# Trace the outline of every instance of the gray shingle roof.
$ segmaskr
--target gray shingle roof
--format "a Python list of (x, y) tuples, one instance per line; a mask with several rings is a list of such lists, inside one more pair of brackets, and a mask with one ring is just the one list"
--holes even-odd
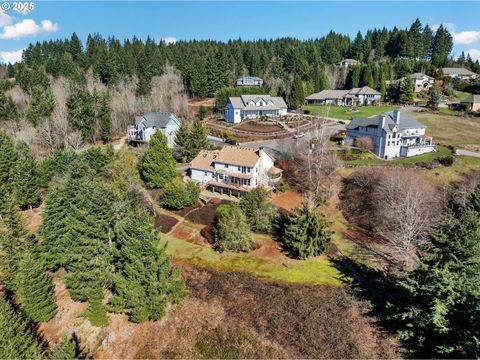
[[(242, 95), (239, 97), (228, 97), (234, 109), (242, 109), (263, 110), (274, 110), (278, 109), (287, 108), (287, 105), (282, 97), (272, 97), (269, 95), (258, 95)], [(272, 101), (275, 106), (265, 106), (261, 107), (255, 106), (249, 106), (245, 105), (250, 101), (254, 101), (255, 103), (262, 98), (266, 102)]]
[(444, 75), (468, 75), (475, 75), (475, 73), (467, 69), (463, 68), (442, 68)]
[(239, 78), (235, 81), (238, 82), (244, 82), (245, 80), (250, 81), (248, 80), (253, 81), (263, 81), (263, 79), (255, 76), (247, 76)]
[(169, 112), (152, 112), (135, 118), (135, 123), (137, 126), (140, 122), (144, 122), (146, 127), (165, 128), (170, 121), (173, 120), (179, 125), (180, 123), (179, 119), (173, 114)]
[(480, 95), (475, 95), (473, 94), (471, 95), (462, 101), (462, 103), (480, 103)]
[(379, 92), (367, 86), (360, 88), (355, 88), (348, 90), (324, 90), (318, 93), (315, 93), (305, 98), (308, 100), (314, 100), (337, 99), (342, 99), (346, 97), (351, 97), (361, 95), (381, 95)]
[[(366, 127), (370, 126), (377, 127), (379, 122), (379, 119), (382, 114), (368, 118), (353, 118), (346, 128), (352, 130), (353, 130), (361, 126)], [(401, 113), (400, 115), (399, 130), (410, 129), (425, 128), (425, 125), (419, 122), (419, 121), (412, 117)], [(384, 129), (388, 132), (391, 132), (395, 125), (393, 118), (393, 112), (383, 113), (386, 116)]]

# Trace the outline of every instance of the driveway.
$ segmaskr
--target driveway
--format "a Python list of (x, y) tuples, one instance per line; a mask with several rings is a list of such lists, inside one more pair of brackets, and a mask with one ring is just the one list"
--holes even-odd
[(480, 152), (471, 151), (462, 149), (457, 149), (456, 151), (456, 155), (465, 156), (479, 157), (480, 159)]

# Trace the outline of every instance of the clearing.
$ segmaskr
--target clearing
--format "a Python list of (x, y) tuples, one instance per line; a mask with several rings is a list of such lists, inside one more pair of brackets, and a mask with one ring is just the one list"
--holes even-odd
[(328, 117), (329, 118), (333, 118), (345, 120), (350, 120), (355, 117), (370, 117), (385, 112), (389, 112), (400, 107), (396, 106), (360, 106), (354, 109), (358, 110), (352, 112), (353, 108), (349, 107), (336, 106), (314, 105), (307, 105), (303, 107), (304, 110), (308, 110), (313, 113), (319, 113)]

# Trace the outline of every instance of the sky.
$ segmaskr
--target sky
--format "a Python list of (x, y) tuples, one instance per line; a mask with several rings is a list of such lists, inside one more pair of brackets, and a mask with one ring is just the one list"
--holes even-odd
[(418, 17), (424, 25), (428, 24), (434, 29), (443, 23), (451, 32), (454, 40), (453, 56), (457, 56), (463, 51), (468, 52), (475, 59), (480, 59), (480, 1), (328, 1), (183, 1), (33, 1), (33, 10), (14, 10), (14, 1), (0, 1), (1, 8), (9, 10), (0, 10), (0, 62), (15, 62), (21, 58), (21, 52), (32, 42), (69, 37), (75, 31), (84, 42), (89, 33), (100, 33), (106, 37), (113, 35), (121, 40), (135, 36), (142, 38), (149, 36), (156, 40), (174, 41), (196, 39), (211, 39), (225, 41), (238, 38), (247, 39), (290, 37), (306, 39), (324, 36), (331, 30), (354, 37), (359, 30), (363, 33), (368, 29), (386, 27), (406, 28)]

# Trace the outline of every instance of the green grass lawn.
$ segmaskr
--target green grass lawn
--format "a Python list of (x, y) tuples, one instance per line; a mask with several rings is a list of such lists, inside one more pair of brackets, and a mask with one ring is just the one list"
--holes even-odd
[(466, 92), (459, 91), (455, 91), (455, 95), (454, 93), (455, 98), (459, 100), (463, 100), (467, 98), (467, 97), (471, 95), (470, 93)]
[(427, 134), (433, 136), (433, 142), (447, 145), (476, 144), (480, 144), (480, 118), (465, 118), (457, 116), (453, 116), (444, 114), (420, 113), (408, 113), (416, 118), (421, 122), (427, 126)]
[(458, 116), (462, 114), (460, 111), (458, 111), (448, 108), (439, 108), (438, 111), (443, 114), (455, 116)]
[[(178, 239), (170, 236), (162, 235), (162, 241), (168, 241), (167, 253), (173, 257), (177, 262), (181, 263), (212, 268), (218, 271), (227, 272), (243, 272), (251, 275), (295, 283), (317, 285), (325, 285), (340, 286), (345, 280), (345, 275), (336, 268), (328, 258), (324, 256), (303, 261), (292, 259), (285, 257), (273, 258), (267, 258), (255, 256), (248, 253), (234, 253), (230, 252), (220, 253), (207, 246), (195, 244), (187, 241)], [(354, 244), (347, 244), (343, 242), (337, 246), (344, 252), (354, 251)], [(336, 238), (333, 243), (337, 243)]]
[(335, 118), (345, 120), (349, 120), (355, 117), (368, 117), (380, 114), (381, 113), (391, 111), (399, 107), (393, 106), (360, 106), (355, 109), (360, 111), (351, 113), (351, 107), (334, 106), (316, 105), (307, 105), (303, 107), (304, 110), (308, 110), (312, 113), (319, 113), (323, 115), (331, 118)]
[(450, 183), (462, 180), (463, 176), (474, 170), (480, 170), (480, 158), (467, 156), (458, 156), (452, 166), (446, 166), (433, 169), (423, 169), (419, 170), (419, 173), (424, 176), (425, 180), (436, 186), (441, 186), (439, 187), (448, 186)]

